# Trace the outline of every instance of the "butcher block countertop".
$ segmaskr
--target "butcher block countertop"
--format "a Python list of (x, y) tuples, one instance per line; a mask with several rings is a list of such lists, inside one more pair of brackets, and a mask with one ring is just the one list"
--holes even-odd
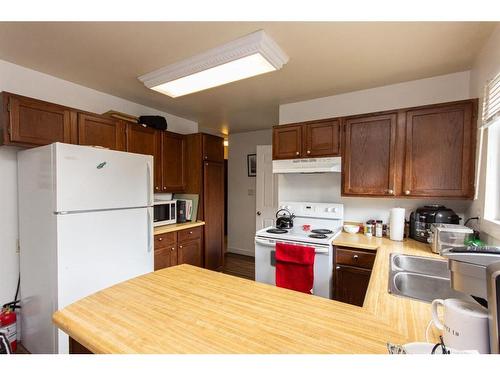
[(374, 266), (363, 308), (251, 281), (187, 265), (181, 265), (164, 269), (121, 283), (80, 300), (55, 313), (53, 319), (56, 325), (94, 353), (386, 353), (386, 342), (401, 343), (425, 340), (425, 329), (431, 317), (430, 304), (390, 295), (387, 291), (389, 264), (389, 254), (393, 252), (436, 257), (426, 245), (410, 240), (400, 242), (341, 233), (334, 241), (334, 245), (378, 249)]
[(166, 225), (154, 227), (154, 235), (163, 234), (167, 233), (191, 228), (205, 225), (205, 221), (195, 221), (197, 222), (193, 222), (179, 223)]

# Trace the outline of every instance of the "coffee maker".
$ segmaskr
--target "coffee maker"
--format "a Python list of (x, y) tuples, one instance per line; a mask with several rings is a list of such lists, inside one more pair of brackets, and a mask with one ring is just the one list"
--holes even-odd
[(500, 247), (484, 246), (465, 246), (444, 249), (441, 255), (448, 258), (448, 267), (450, 271), (451, 281), (452, 288), (456, 290), (470, 295), (480, 304), (488, 308), (490, 348), (491, 353), (500, 354), (500, 338), (499, 334), (500, 318)]

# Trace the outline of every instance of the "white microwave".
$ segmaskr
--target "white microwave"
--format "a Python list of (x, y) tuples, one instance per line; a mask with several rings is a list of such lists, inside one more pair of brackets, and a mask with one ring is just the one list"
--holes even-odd
[(171, 224), (175, 224), (177, 220), (176, 215), (177, 215), (176, 200), (155, 200), (154, 203), (154, 226), (157, 226)]

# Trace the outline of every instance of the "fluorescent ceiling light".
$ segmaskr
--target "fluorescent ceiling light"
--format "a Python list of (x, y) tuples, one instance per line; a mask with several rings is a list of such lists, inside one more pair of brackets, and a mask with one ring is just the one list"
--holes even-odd
[(288, 57), (281, 49), (264, 31), (261, 30), (218, 47), (196, 56), (139, 77), (146, 87), (175, 98), (181, 96), (261, 74), (280, 69), (288, 61)]

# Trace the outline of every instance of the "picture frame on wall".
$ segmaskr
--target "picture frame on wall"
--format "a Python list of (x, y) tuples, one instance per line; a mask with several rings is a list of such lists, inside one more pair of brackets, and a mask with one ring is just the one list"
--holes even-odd
[(247, 165), (248, 177), (255, 177), (256, 175), (256, 167), (257, 169), (256, 162), (256, 154), (248, 154), (247, 157)]

